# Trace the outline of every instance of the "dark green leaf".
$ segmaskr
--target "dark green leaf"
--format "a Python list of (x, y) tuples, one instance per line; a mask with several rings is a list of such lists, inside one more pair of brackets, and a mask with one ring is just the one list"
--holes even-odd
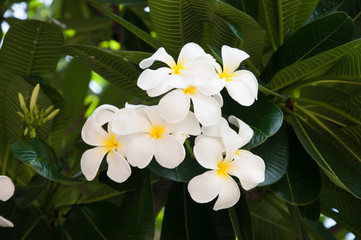
[[(294, 116), (292, 118), (292, 124), (297, 136), (305, 149), (313, 158), (329, 177), (340, 186), (358, 197), (361, 197), (361, 189), (359, 184), (356, 184), (361, 181), (361, 176), (359, 173), (361, 170), (361, 164), (355, 157), (349, 155), (345, 156), (340, 145), (334, 146), (329, 140), (333, 138), (327, 137), (327, 138), (319, 133), (320, 127), (316, 125), (310, 126), (310, 122), (306, 122)], [(308, 120), (312, 122), (312, 119)], [(332, 129), (331, 132), (336, 129)]]
[(351, 40), (353, 32), (353, 24), (351, 19), (345, 13), (337, 12), (318, 19), (308, 24), (290, 36), (280, 48), (273, 54), (261, 76), (261, 80), (266, 83), (270, 81), (275, 74), (282, 69), (288, 66), (338, 46)]
[(150, 34), (144, 31), (121, 17), (116, 15), (107, 9), (99, 5), (93, 3), (92, 6), (93, 6), (100, 11), (121, 25), (134, 34), (155, 49), (161, 47), (161, 43), (157, 39), (153, 38)]
[(141, 189), (125, 194), (120, 207), (107, 202), (99, 202), (90, 204), (74, 206), (64, 224), (65, 231), (73, 239), (81, 239), (85, 238), (92, 239), (117, 239), (125, 237), (131, 239), (153, 239), (154, 231), (154, 212), (150, 180), (148, 183)]
[(235, 206), (229, 208), (229, 213), (233, 227), (235, 231), (237, 238), (241, 240), (250, 240), (254, 239), (254, 233), (251, 216), (250, 213), (246, 200), (244, 192), (241, 195), (240, 199)]
[(282, 199), (292, 204), (296, 204), (301, 205), (308, 204), (316, 200), (320, 194), (321, 188), (321, 184), (320, 180), (319, 169), (317, 165), (309, 155), (304, 150), (302, 146), (299, 142), (294, 134), (290, 130), (289, 135), (289, 163), (287, 171), (281, 180), (271, 186), (271, 190)]
[(302, 27), (305, 23), (307, 19), (309, 19), (310, 16), (316, 7), (319, 1), (320, 0), (300, 0), (297, 12), (293, 20), (291, 27), (291, 31), (292, 33)]
[(149, 169), (153, 172), (159, 175), (172, 180), (179, 182), (188, 182), (194, 177), (206, 171), (205, 170), (205, 169), (199, 165), (195, 158), (191, 158), (191, 157), (187, 155), (183, 162), (177, 167), (173, 169), (171, 169), (165, 168), (161, 166), (153, 159), (152, 161), (148, 166)]
[(31, 138), (23, 140), (11, 144), (11, 150), (14, 155), (19, 159), (25, 163), (29, 165), (38, 173), (42, 176), (48, 179), (59, 182), (75, 182), (76, 180), (67, 177), (61, 174), (58, 170), (56, 164), (56, 158), (54, 153), (52, 149), (45, 143), (38, 140), (34, 138)]
[(230, 98), (228, 94), (224, 92), (223, 96), (225, 104), (222, 109), (223, 115), (233, 115), (237, 117), (248, 124), (254, 131), (254, 135), (250, 142), (244, 148), (251, 148), (259, 145), (265, 141), (269, 137), (273, 135), (278, 131), (282, 124), (283, 120), (283, 113), (277, 105), (268, 101), (268, 100), (261, 92), (258, 96), (258, 100), (256, 100), (254, 104), (249, 107), (244, 107), (240, 105), (232, 99)]
[(146, 4), (148, 2), (145, 0), (96, 0), (99, 2), (113, 4), (121, 4), (127, 6), (142, 4)]
[(192, 200), (187, 192), (186, 187), (183, 183), (174, 183), (169, 194), (165, 209), (164, 217), (162, 226), (161, 239), (164, 240), (171, 239), (169, 240), (200, 239), (212, 239), (216, 240), (219, 239), (226, 240), (235, 238), (227, 210), (221, 210), (216, 212), (212, 210), (213, 203), (203, 204), (196, 203)]
[(304, 226), (308, 233), (312, 239), (319, 239), (336, 240), (336, 239), (332, 233), (327, 229), (326, 229), (321, 221), (313, 222), (306, 220), (303, 223)]
[(28, 206), (31, 203), (39, 196), (46, 187), (48, 181), (39, 175), (35, 175), (31, 180), (31, 181), (26, 187), (20, 186), (16, 187), (14, 197), (14, 202), (19, 206), (23, 208)]
[(118, 86), (124, 91), (139, 97), (147, 97), (144, 91), (137, 87), (136, 82), (139, 75), (139, 72), (136, 67), (130, 64), (123, 58), (119, 56), (115, 55), (110, 52), (94, 47), (85, 46), (77, 45), (67, 45), (69, 46), (64, 46), (61, 50), (62, 53), (78, 58), (83, 61), (93, 70), (110, 82)]
[(356, 39), (361, 37), (361, 2), (357, 0), (343, 0), (338, 9), (340, 11), (345, 11), (352, 19), (355, 25), (355, 30), (353, 38)]
[(301, 206), (298, 206), (299, 211), (302, 217), (309, 220), (316, 222), (319, 219), (321, 210), (320, 200), (318, 199), (313, 202), (309, 204)]
[(261, 157), (265, 162), (266, 167), (265, 176), (265, 181), (258, 186), (263, 186), (272, 184), (280, 180), (285, 173), (286, 173), (289, 159), (289, 141), (286, 130), (284, 125), (275, 135), (271, 137), (265, 142), (261, 145), (257, 147), (252, 149), (253, 153)]
[(332, 218), (357, 236), (361, 236), (361, 223), (360, 219), (361, 205), (361, 200), (356, 198), (352, 195), (345, 191), (339, 188), (331, 182), (325, 179), (322, 193), (320, 197), (321, 205), (321, 210), (323, 214), (328, 216)]

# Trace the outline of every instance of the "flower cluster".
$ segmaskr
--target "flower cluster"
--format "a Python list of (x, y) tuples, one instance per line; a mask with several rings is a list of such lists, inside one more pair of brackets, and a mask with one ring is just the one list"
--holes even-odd
[[(162, 48), (158, 49), (152, 56), (140, 62), (140, 68), (145, 69), (140, 75), (136, 84), (151, 97), (163, 96), (160, 100), (158, 105), (152, 106), (126, 104), (125, 108), (119, 109), (111, 105), (103, 105), (97, 108), (85, 123), (81, 133), (84, 142), (95, 147), (84, 152), (81, 159), (81, 169), (88, 181), (94, 179), (105, 155), (108, 165), (107, 175), (113, 180), (120, 183), (125, 181), (131, 174), (131, 167), (146, 168), (153, 158), (164, 168), (175, 168), (184, 160), (186, 153), (183, 145), (188, 137), (195, 136), (194, 155), (199, 164), (209, 170), (202, 174), (193, 178), (189, 183), (188, 190), (192, 198), (199, 203), (209, 202), (218, 196), (214, 209), (217, 210), (231, 207), (239, 200), (240, 192), (238, 185), (232, 176), (237, 177), (244, 190), (249, 190), (264, 181), (265, 165), (262, 159), (248, 151), (239, 149), (249, 142), (253, 135), (253, 131), (247, 124), (233, 116), (229, 117), (228, 121), (238, 127), (238, 133), (231, 128), (226, 120), (222, 116), (223, 99), (220, 93), (222, 89), (226, 88), (230, 96), (241, 105), (249, 107), (257, 98), (258, 86), (257, 79), (249, 70), (237, 70), (241, 62), (250, 56), (244, 51), (226, 46), (222, 46), (222, 56), (223, 66), (219, 65), (213, 57), (205, 52), (200, 46), (194, 43), (188, 43), (181, 50), (177, 62)], [(157, 60), (166, 65), (155, 70), (148, 68)]]

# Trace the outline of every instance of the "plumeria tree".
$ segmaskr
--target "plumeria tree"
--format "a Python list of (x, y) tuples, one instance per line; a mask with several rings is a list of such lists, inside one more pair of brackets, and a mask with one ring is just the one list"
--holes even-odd
[(17, 1), (0, 1), (1, 41), (0, 64), (0, 239), (237, 239), (241, 240), (260, 239), (353, 239), (361, 236), (361, 11), (361, 2), (357, 0), (92, 0)]

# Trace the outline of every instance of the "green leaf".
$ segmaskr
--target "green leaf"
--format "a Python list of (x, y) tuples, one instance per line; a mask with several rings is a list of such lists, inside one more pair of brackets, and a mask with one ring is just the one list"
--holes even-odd
[(196, 159), (191, 157), (187, 154), (187, 155), (182, 163), (177, 167), (173, 169), (171, 169), (165, 168), (161, 166), (153, 159), (149, 165), (148, 166), (149, 169), (153, 172), (159, 175), (177, 182), (188, 182), (194, 177), (201, 174), (206, 171), (202, 166), (200, 166)]
[(297, 12), (293, 20), (291, 27), (291, 31), (292, 33), (302, 27), (309, 18), (312, 13), (315, 9), (319, 1), (320, 0), (300, 0)]
[(283, 200), (292, 204), (302, 205), (311, 203), (317, 199), (320, 193), (321, 189), (321, 181), (319, 173), (319, 169), (317, 165), (309, 155), (304, 150), (302, 146), (292, 132), (289, 132), (289, 163), (287, 171), (280, 181), (277, 182), (270, 187), (273, 192)]
[(321, 206), (319, 198), (314, 201), (314, 202), (304, 205), (298, 206), (298, 209), (301, 215), (304, 219), (307, 219), (316, 222), (320, 217), (321, 210)]
[(64, 224), (64, 228), (68, 235), (73, 239), (80, 239), (84, 238), (93, 239), (118, 239), (121, 237), (125, 237), (132, 239), (153, 239), (155, 222), (154, 221), (154, 212), (151, 185), (150, 180), (142, 189), (126, 193), (123, 198), (122, 203), (119, 207), (113, 204), (106, 202), (99, 202), (90, 204), (74, 206)]
[(29, 184), (25, 187), (19, 186), (16, 187), (14, 197), (14, 202), (19, 206), (23, 208), (29, 206), (43, 191), (46, 188), (48, 181), (39, 175), (35, 175), (31, 180)]
[(336, 240), (336, 239), (332, 233), (327, 229), (326, 229), (321, 221), (313, 222), (306, 220), (304, 222), (303, 220), (303, 225), (312, 239), (321, 239)]
[(251, 16), (255, 19), (257, 20), (258, 14), (258, 1), (248, 0), (240, 0), (242, 1), (234, 0), (223, 0), (223, 2), (227, 3), (238, 9), (243, 12)]
[(106, 15), (121, 25), (134, 34), (155, 49), (157, 49), (162, 46), (158, 39), (153, 38), (150, 34), (144, 31), (121, 17), (116, 15), (107, 9), (97, 4), (92, 3), (92, 6)]
[[(220, 1), (218, 1), (219, 13), (221, 17), (226, 20), (229, 20), (238, 27), (244, 39), (241, 49), (245, 51), (250, 55), (250, 60), (256, 64), (260, 63), (262, 55), (263, 47), (263, 33), (259, 25), (253, 18), (231, 6)], [(215, 46), (224, 45), (225, 43), (223, 40), (223, 43)]]
[(153, 54), (151, 53), (135, 51), (112, 51), (112, 54), (119, 56), (133, 63), (138, 64), (143, 60), (143, 59), (148, 58)]
[(254, 228), (254, 239), (281, 239), (279, 240), (297, 239), (297, 230), (294, 224), (292, 219), (287, 210), (285, 203), (279, 201), (272, 198), (268, 195), (269, 196), (264, 196), (258, 200), (250, 201), (249, 204), (250, 209)]
[(261, 76), (261, 80), (266, 83), (270, 81), (275, 74), (282, 69), (288, 66), (301, 61), (348, 42), (352, 39), (353, 29), (353, 21), (344, 13), (340, 12), (336, 12), (321, 18), (320, 18), (306, 25), (290, 36), (278, 50), (273, 54)]
[(150, 15), (155, 29), (160, 39), (166, 50), (174, 54), (179, 52), (183, 45), (189, 42), (199, 42), (201, 38), (202, 31), (202, 25), (194, 11), (189, 1), (167, 0), (148, 0), (148, 4), (150, 9)]
[(17, 207), (10, 199), (0, 205), (1, 216), (2, 216), (14, 223), (14, 228), (8, 228), (0, 227), (0, 235), (2, 239), (33, 239), (44, 240), (51, 239), (50, 232), (47, 224), (42, 217), (36, 210), (32, 208), (28, 208), (24, 209)]
[(250, 240), (254, 239), (254, 233), (251, 216), (250, 213), (245, 196), (245, 195), (244, 191), (241, 195), (240, 199), (235, 206), (229, 208), (229, 213), (234, 230), (238, 239), (246, 240)]
[[(356, 157), (351, 154), (345, 155), (344, 150), (339, 144), (340, 142), (335, 146), (329, 140), (333, 138), (342, 142), (342, 138), (334, 138), (340, 136), (336, 135), (326, 137), (318, 132), (320, 127), (311, 122), (312, 123), (308, 123), (313, 120), (309, 117), (307, 122), (304, 122), (304, 119), (292, 116), (292, 125), (298, 138), (306, 150), (330, 178), (340, 186), (353, 194), (357, 197), (361, 197), (361, 190), (360, 186), (357, 182), (361, 181), (361, 176), (359, 173), (361, 170), (361, 163)], [(334, 128), (331, 129), (329, 129), (334, 135), (336, 130), (338, 135), (340, 133)], [(344, 159), (341, 162), (340, 159)]]
[(356, 39), (361, 37), (361, 2), (357, 0), (343, 0), (338, 9), (339, 11), (343, 11), (347, 13), (352, 19), (355, 25), (355, 30), (353, 38)]
[[(225, 91), (222, 95), (225, 103), (223, 107), (222, 112), (225, 116), (233, 115), (240, 119), (249, 125), (254, 130), (254, 134), (252, 140), (243, 148), (252, 148), (259, 145), (265, 141), (269, 137), (275, 134), (279, 130), (282, 125), (283, 121), (283, 113), (279, 107), (275, 104), (268, 101), (267, 97), (261, 93), (258, 96), (258, 100), (255, 101), (255, 103), (248, 107), (245, 107), (240, 105), (232, 99), (230, 97)], [(252, 112), (252, 114), (248, 113)]]
[(141, 4), (145, 4), (148, 2), (145, 0), (96, 0), (99, 2), (113, 4), (120, 4), (125, 6), (129, 6)]
[(265, 142), (261, 145), (257, 147), (252, 149), (253, 153), (261, 157), (264, 161), (266, 166), (265, 175), (265, 181), (259, 184), (259, 186), (263, 186), (272, 184), (280, 180), (284, 175), (286, 173), (289, 159), (289, 140), (287, 134), (286, 128), (284, 125), (275, 135), (271, 137)]
[(352, 195), (345, 191), (339, 188), (335, 185), (329, 181), (325, 180), (322, 193), (320, 197), (321, 205), (321, 210), (323, 214), (328, 216), (332, 218), (344, 227), (353, 232), (357, 236), (361, 236), (361, 227), (360, 216), (359, 214), (361, 210), (361, 200), (356, 198)]
[(42, 75), (49, 72), (53, 72), (55, 69), (60, 56), (58, 52), (58, 48), (63, 45), (63, 35), (60, 29), (56, 25), (46, 22), (35, 20), (25, 20), (18, 22), (11, 27), (7, 33), (2, 47), (0, 53), (0, 68), (8, 74), (25, 75)]
[[(344, 71), (340, 68), (341, 66), (345, 67), (346, 61), (351, 59), (356, 61), (352, 63), (351, 61), (352, 65), (346, 65), (349, 70), (345, 70), (345, 73), (350, 74), (356, 74), (359, 68), (356, 62), (359, 53), (361, 49), (361, 40), (355, 40), (312, 57), (306, 59), (300, 62), (294, 64), (283, 69), (276, 74), (268, 84), (268, 87), (275, 91), (280, 90), (289, 86), (290, 85), (303, 80), (320, 77), (324, 74), (330, 69), (330, 73), (327, 73), (326, 76), (339, 75)], [(337, 67), (332, 69), (332, 67), (337, 63)], [(342, 57), (346, 56), (346, 58)], [(347, 79), (345, 75), (344, 77)], [(339, 62), (337, 61), (342, 60)]]
[(197, 203), (192, 200), (187, 192), (186, 187), (183, 183), (173, 183), (166, 204), (162, 227), (161, 238), (163, 240), (204, 239), (234, 239), (235, 237), (227, 210), (213, 211), (212, 208), (214, 203), (202, 204)]
[(61, 53), (69, 55), (78, 58), (84, 62), (93, 70), (103, 77), (111, 83), (119, 87), (124, 91), (139, 97), (145, 98), (147, 96), (142, 90), (137, 87), (136, 82), (139, 75), (139, 72), (136, 67), (130, 64), (125, 59), (110, 52), (94, 47), (85, 46), (77, 45), (68, 45), (61, 48)]
[(99, 175), (99, 180), (113, 189), (119, 192), (125, 192), (130, 191), (141, 188), (142, 187), (146, 185), (148, 178), (148, 171), (145, 169), (132, 168), (132, 173), (131, 175), (126, 181), (121, 184), (115, 182), (108, 178), (106, 171), (102, 171)]
[(292, 24), (294, 18), (297, 12), (299, 4), (299, 0), (264, 0), (259, 1), (259, 21), (262, 27), (265, 29), (271, 43), (272, 49), (275, 50), (284, 43), (283, 41)]
[(19, 159), (25, 163), (31, 166), (37, 173), (46, 178), (58, 182), (75, 182), (78, 181), (67, 177), (63, 175), (57, 170), (55, 153), (53, 151), (47, 144), (38, 140), (34, 138), (30, 138), (12, 143), (10, 148), (12, 153)]

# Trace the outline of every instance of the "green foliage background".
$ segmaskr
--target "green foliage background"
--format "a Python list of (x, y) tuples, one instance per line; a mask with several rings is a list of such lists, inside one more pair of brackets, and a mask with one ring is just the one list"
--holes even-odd
[[(0, 239), (237, 239), (343, 239), (346, 233), (351, 232), (357, 237), (361, 236), (361, 2), (357, 0), (115, 0), (54, 0), (49, 7), (37, 0), (19, 1), (0, 1), (0, 22), (6, 21), (11, 27), (3, 36), (0, 52), (0, 174), (10, 176), (16, 186), (16, 191), (11, 200), (0, 204), (0, 214), (15, 223), (15, 228), (0, 228)], [(81, 173), (79, 161), (82, 153), (88, 148), (79, 137), (83, 122), (99, 104), (107, 103), (122, 108), (125, 102), (151, 104), (156, 103), (135, 85), (141, 70), (137, 63), (149, 56), (158, 48), (163, 47), (175, 57), (184, 44), (195, 41), (218, 60), (222, 44), (240, 48), (251, 55), (240, 68), (252, 70), (259, 80), (259, 99), (250, 107), (242, 107), (229, 98), (224, 97), (223, 115), (233, 114), (251, 126), (255, 133), (246, 148), (263, 158), (266, 164), (266, 180), (255, 189), (247, 192), (243, 191), (240, 201), (232, 208), (216, 212), (212, 210), (213, 203), (197, 204), (189, 196), (185, 186), (191, 178), (205, 171), (190, 154), (177, 169), (164, 169), (154, 161), (144, 170), (134, 169), (131, 178), (119, 185), (107, 178), (104, 165), (95, 181), (87, 182)], [(39, 130), (37, 140), (23, 137), (24, 123), (17, 113), (20, 109), (18, 93), (22, 93), (28, 104), (33, 87), (38, 83), (42, 86), (37, 106), (43, 109), (53, 104), (61, 113)], [(20, 20), (11, 16), (13, 4), (18, 2), (26, 3), (28, 20)], [(327, 229), (322, 223), (327, 216), (338, 222), (334, 227)], [(89, 83), (101, 85), (101, 92), (95, 93), (89, 87)], [(150, 12), (143, 10), (149, 6)]]

